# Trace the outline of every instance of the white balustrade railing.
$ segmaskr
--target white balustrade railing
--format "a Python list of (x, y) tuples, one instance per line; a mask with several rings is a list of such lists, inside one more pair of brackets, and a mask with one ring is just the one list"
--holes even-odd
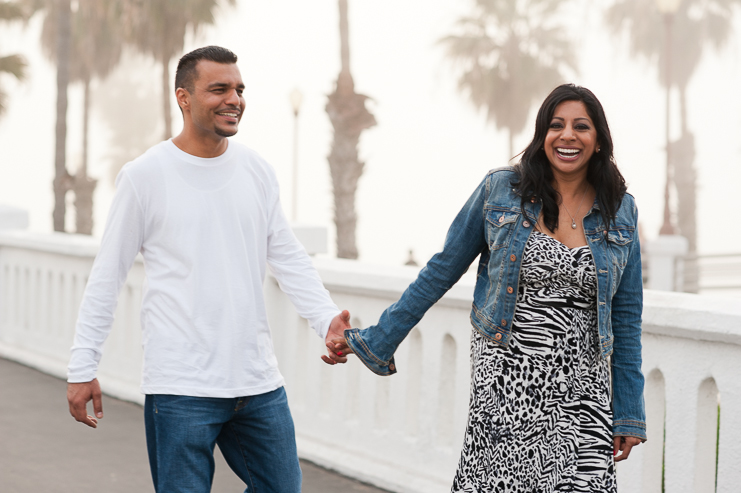
[[(300, 454), (310, 460), (396, 492), (448, 492), (456, 468), (466, 420), (469, 391), (469, 315), (474, 279), (466, 276), (422, 320), (396, 353), (398, 373), (391, 377), (377, 377), (357, 361), (330, 367), (321, 362), (323, 343), (294, 311), (271, 277), (265, 283), (275, 349), (281, 365), (296, 426)], [(666, 492), (715, 492), (717, 463), (717, 492), (738, 493), (741, 473), (741, 301), (677, 293), (646, 291), (644, 315), (644, 366), (649, 442), (634, 449), (629, 460), (618, 464), (619, 490), (624, 493), (661, 493), (662, 465)], [(94, 239), (71, 235), (36, 235), (20, 232), (0, 234), (0, 356), (18, 361), (64, 378), (80, 298), (98, 245)], [(315, 259), (316, 266), (338, 305), (351, 311), (354, 326), (370, 326), (416, 276), (416, 268), (371, 266), (354, 261)], [(139, 385), (141, 362), (141, 337), (139, 321), (143, 265), (137, 261), (121, 293), (114, 328), (106, 345), (98, 377), (105, 393), (140, 403)]]

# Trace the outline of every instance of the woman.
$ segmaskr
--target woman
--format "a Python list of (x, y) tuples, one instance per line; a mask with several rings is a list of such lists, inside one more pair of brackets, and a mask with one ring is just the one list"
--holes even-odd
[(516, 166), (491, 170), (458, 215), (449, 230), (443, 251), (435, 255), (400, 299), (383, 313), (378, 324), (365, 330), (351, 329), (327, 347), (334, 357), (353, 352), (373, 371), (384, 376), (395, 372), (393, 353), (428, 309), (459, 279), (478, 255), (480, 259), (471, 317), (474, 329), (471, 342), (472, 376), (468, 424), (458, 469), (453, 483), (452, 492), (616, 492), (614, 462), (627, 458), (632, 447), (646, 440), (641, 349), (642, 276), (635, 204), (614, 161), (612, 140), (602, 106), (590, 90), (572, 85), (560, 85), (547, 97), (538, 113), (534, 137)]

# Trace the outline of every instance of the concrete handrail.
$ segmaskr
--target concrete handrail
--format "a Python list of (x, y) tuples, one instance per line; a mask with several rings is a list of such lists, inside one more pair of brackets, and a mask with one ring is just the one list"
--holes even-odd
[[(448, 492), (456, 466), (466, 421), (469, 389), (470, 306), (475, 278), (468, 274), (428, 313), (396, 352), (398, 374), (391, 377), (377, 377), (356, 361), (332, 368), (319, 361), (324, 345), (295, 312), (273, 278), (266, 279), (265, 290), (275, 349), (284, 375), (294, 417), (300, 454), (321, 464), (397, 492)], [(666, 492), (715, 491), (716, 440), (719, 436), (717, 463), (717, 492), (734, 492), (741, 481), (741, 321), (741, 303), (736, 299), (646, 290), (643, 319), (644, 373), (647, 377), (646, 398), (649, 440), (618, 466), (619, 491), (652, 493), (660, 490), (663, 458)], [(97, 249), (97, 240), (74, 235), (1, 232), (0, 237), (0, 355), (64, 378), (81, 295)], [(316, 267), (338, 305), (351, 311), (354, 327), (374, 324), (383, 310), (398, 297), (418, 273), (414, 267), (380, 267), (347, 260), (316, 258)], [(141, 366), (141, 333), (139, 317), (144, 271), (142, 262), (136, 262), (121, 293), (113, 330), (106, 345), (98, 375), (105, 393), (142, 403), (139, 385)], [(716, 426), (720, 401), (720, 427)]]

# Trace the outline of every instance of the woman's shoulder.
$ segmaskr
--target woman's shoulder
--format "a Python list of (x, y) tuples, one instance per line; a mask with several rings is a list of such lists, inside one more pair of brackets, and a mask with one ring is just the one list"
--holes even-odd
[(636, 202), (634, 196), (626, 192), (623, 196), (621, 203), (616, 215), (617, 219), (621, 219), (629, 223), (636, 224), (637, 220), (638, 212)]
[(517, 178), (517, 174), (516, 170), (514, 166), (509, 165), (491, 169), (487, 174), (486, 178), (490, 185), (495, 186), (499, 184), (506, 183), (508, 187), (512, 181)]
[(631, 194), (627, 192), (623, 195), (620, 208), (627, 208), (633, 210), (635, 210), (637, 206), (636, 205), (635, 197)]
[(497, 176), (502, 177), (506, 176), (510, 177), (516, 175), (516, 171), (515, 166), (511, 165), (506, 165), (508, 166), (503, 166), (491, 169), (488, 173), (488, 176)]

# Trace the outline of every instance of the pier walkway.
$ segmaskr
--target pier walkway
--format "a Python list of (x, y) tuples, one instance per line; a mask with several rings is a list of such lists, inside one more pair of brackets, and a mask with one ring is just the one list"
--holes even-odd
[[(69, 414), (66, 399), (66, 382), (8, 360), (0, 359), (0, 490), (4, 493), (144, 493), (153, 492), (146, 450), (142, 408), (138, 405), (103, 396), (104, 417), (96, 430), (76, 422)], [(309, 462), (302, 461), (303, 479), (303, 493), (383, 493), (383, 491), (319, 467)], [(212, 491), (216, 493), (242, 493), (245, 487), (229, 468), (221, 455), (217, 452), (216, 470)]]

